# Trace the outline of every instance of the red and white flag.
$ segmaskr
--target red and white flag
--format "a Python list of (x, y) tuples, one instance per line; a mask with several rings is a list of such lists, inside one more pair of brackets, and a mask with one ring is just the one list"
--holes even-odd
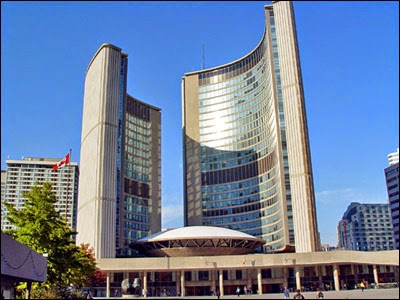
[(65, 158), (64, 158), (52, 167), (54, 171), (55, 171), (64, 166), (68, 164), (69, 164), (70, 160), (70, 153), (68, 153)]

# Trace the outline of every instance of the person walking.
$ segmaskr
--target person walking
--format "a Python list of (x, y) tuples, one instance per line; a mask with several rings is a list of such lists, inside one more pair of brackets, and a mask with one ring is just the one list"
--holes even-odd
[(240, 294), (241, 290), (239, 286), (236, 288), (236, 293), (239, 298)]
[(283, 291), (285, 299), (290, 299), (290, 293), (288, 288), (286, 287), (284, 287)]
[(317, 288), (316, 300), (317, 299), (324, 299), (324, 296), (320, 288)]
[(293, 297), (293, 299), (305, 299), (303, 295), (302, 296), (301, 291), (302, 290), (298, 289), (297, 288), (296, 293)]
[(363, 292), (365, 288), (365, 285), (363, 281), (360, 283), (360, 287), (362, 291)]

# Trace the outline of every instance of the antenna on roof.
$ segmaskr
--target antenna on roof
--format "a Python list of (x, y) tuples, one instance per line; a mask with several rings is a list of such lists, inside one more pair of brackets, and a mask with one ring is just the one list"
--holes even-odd
[(205, 69), (205, 53), (204, 44), (203, 42), (202, 49), (202, 69)]

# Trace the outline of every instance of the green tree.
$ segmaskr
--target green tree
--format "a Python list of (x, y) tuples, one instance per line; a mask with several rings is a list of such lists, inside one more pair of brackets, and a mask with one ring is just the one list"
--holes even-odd
[(73, 237), (77, 232), (69, 228), (65, 218), (61, 217), (59, 212), (55, 211), (56, 196), (52, 190), (52, 185), (47, 182), (41, 186), (37, 183), (28, 192), (24, 193), (25, 203), (23, 209), (17, 210), (10, 204), (4, 203), (9, 212), (8, 220), (12, 224), (16, 226), (16, 230), (11, 230), (6, 232), (14, 238), (37, 252), (41, 254), (47, 253), (48, 258), (47, 269), (47, 280), (44, 286), (55, 288), (62, 297), (62, 293), (71, 283), (75, 286), (83, 286), (94, 273), (97, 269), (95, 260), (92, 249), (87, 245), (76, 246)]

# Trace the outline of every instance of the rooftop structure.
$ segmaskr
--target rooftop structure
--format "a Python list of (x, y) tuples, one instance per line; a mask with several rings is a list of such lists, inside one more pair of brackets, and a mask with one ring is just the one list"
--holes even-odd
[(163, 231), (139, 240), (130, 246), (148, 256), (185, 256), (202, 255), (207, 256), (224, 255), (247, 254), (255, 251), (256, 249), (265, 244), (264, 240), (252, 236), (238, 231), (224, 228), (207, 226), (191, 226), (181, 228)]

